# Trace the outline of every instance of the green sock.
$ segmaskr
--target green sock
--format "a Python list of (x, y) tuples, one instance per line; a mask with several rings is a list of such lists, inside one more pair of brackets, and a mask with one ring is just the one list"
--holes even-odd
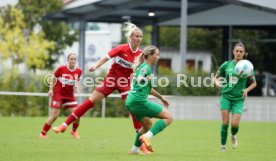
[(231, 127), (231, 133), (233, 136), (237, 134), (239, 130), (239, 127)]
[(228, 129), (228, 125), (226, 125), (222, 124), (221, 129), (221, 145), (226, 145), (227, 137)]
[(166, 122), (165, 124), (164, 120), (161, 119), (155, 123), (150, 130), (153, 134), (154, 135), (158, 134), (160, 132), (164, 129), (166, 128)]
[(136, 134), (136, 136), (134, 144), (136, 147), (140, 147), (142, 144), (139, 140), (139, 139), (142, 134), (139, 132)]

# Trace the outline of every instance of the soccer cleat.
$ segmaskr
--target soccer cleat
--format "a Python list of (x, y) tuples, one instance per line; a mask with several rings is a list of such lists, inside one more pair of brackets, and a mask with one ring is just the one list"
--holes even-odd
[(150, 140), (143, 134), (144, 135), (140, 136), (139, 140), (143, 143), (148, 151), (153, 152), (154, 152), (152, 146), (150, 144)]
[(58, 126), (51, 129), (56, 133), (58, 133), (63, 132), (61, 133), (65, 132), (66, 128), (66, 126), (62, 124)]
[(145, 154), (151, 154), (152, 152), (147, 149), (145, 145), (146, 144), (142, 144), (140, 147), (141, 152), (143, 152)]
[(237, 140), (236, 135), (232, 135), (231, 138), (232, 146), (235, 150), (236, 149), (238, 145), (238, 141)]
[(226, 145), (221, 145), (220, 151), (222, 152), (226, 152)]
[(41, 133), (40, 132), (39, 138), (42, 139), (48, 139), (48, 137), (45, 133), (45, 135)]
[(80, 139), (80, 136), (77, 131), (73, 131), (72, 129), (71, 134), (75, 139)]

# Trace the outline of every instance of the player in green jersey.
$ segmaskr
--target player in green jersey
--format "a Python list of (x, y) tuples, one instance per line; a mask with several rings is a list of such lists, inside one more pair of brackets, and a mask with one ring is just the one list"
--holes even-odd
[[(237, 43), (234, 47), (233, 51), (234, 59), (224, 62), (220, 67), (214, 77), (214, 82), (216, 87), (220, 88), (220, 94), (221, 92), (220, 101), (220, 107), (222, 119), (221, 134), (221, 151), (226, 151), (226, 146), (228, 130), (230, 115), (232, 113), (231, 130), (231, 134), (232, 148), (236, 148), (238, 144), (236, 136), (239, 130), (239, 125), (241, 117), (243, 111), (244, 101), (247, 96), (248, 92), (254, 89), (257, 85), (254, 75), (247, 78), (243, 78), (239, 77), (235, 71), (235, 66), (238, 62), (248, 55), (245, 51), (245, 47), (243, 43)], [(251, 81), (251, 84), (246, 88), (247, 79)], [(221, 82), (221, 78), (225, 79)]]
[[(139, 154), (139, 148), (143, 142), (149, 151), (153, 152), (150, 142), (151, 137), (159, 133), (169, 125), (172, 123), (173, 119), (167, 110), (167, 109), (156, 103), (152, 102), (147, 99), (149, 94), (151, 94), (161, 100), (165, 107), (169, 107), (169, 102), (155, 90), (152, 88), (151, 77), (151, 66), (157, 63), (159, 56), (159, 51), (157, 47), (153, 46), (147, 46), (143, 51), (141, 55), (137, 57), (134, 63), (133, 69), (135, 73), (134, 74), (131, 86), (131, 89), (127, 96), (126, 105), (127, 109), (135, 116), (138, 121), (142, 124), (143, 128), (137, 133), (133, 147), (129, 153), (132, 154)], [(152, 126), (151, 118), (158, 118), (160, 119)]]

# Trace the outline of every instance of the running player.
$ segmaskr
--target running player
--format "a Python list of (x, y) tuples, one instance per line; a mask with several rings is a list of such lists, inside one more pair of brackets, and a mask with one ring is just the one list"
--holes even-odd
[[(103, 57), (93, 66), (89, 70), (92, 72), (100, 67), (110, 59), (114, 57), (114, 62), (111, 67), (107, 75), (104, 80), (100, 83), (92, 93), (89, 99), (82, 104), (68, 117), (64, 123), (52, 129), (57, 133), (65, 131), (67, 126), (84, 115), (88, 110), (94, 107), (95, 103), (101, 100), (106, 97), (114, 91), (117, 90), (121, 95), (124, 102), (126, 98), (130, 87), (130, 77), (133, 72), (132, 67), (135, 58), (141, 54), (140, 44), (143, 37), (141, 29), (135, 25), (131, 23), (126, 23), (123, 29), (125, 32), (125, 36), (128, 40), (129, 43), (120, 45), (109, 51), (107, 55)], [(140, 123), (136, 121), (135, 117), (131, 115), (136, 133), (142, 127)]]
[[(79, 80), (83, 71), (80, 68), (76, 66), (77, 57), (75, 53), (70, 53), (68, 56), (67, 61), (68, 63), (57, 68), (51, 81), (50, 88), (48, 93), (50, 97), (52, 97), (50, 106), (51, 108), (50, 116), (47, 120), (43, 127), (39, 137), (43, 139), (47, 139), (48, 138), (47, 133), (51, 126), (59, 116), (61, 108), (68, 109), (72, 112), (78, 105), (76, 101), (76, 99), (74, 95), (74, 90), (79, 93)], [(73, 122), (73, 124), (71, 134), (75, 139), (79, 139), (80, 137), (77, 131), (76, 131), (79, 125), (80, 120), (78, 119)]]
[[(142, 125), (143, 126), (142, 130), (137, 133), (134, 144), (132, 148), (129, 153), (132, 154), (140, 154), (139, 148), (143, 143), (150, 152), (153, 152), (150, 142), (151, 137), (159, 133), (160, 132), (172, 123), (173, 119), (167, 110), (167, 109), (156, 103), (152, 102), (147, 99), (149, 94), (151, 94), (160, 99), (164, 105), (168, 108), (169, 102), (155, 90), (152, 88), (151, 79), (151, 66), (157, 63), (159, 56), (159, 50), (154, 46), (147, 46), (143, 51), (141, 55), (136, 59), (133, 67), (135, 74), (132, 81), (131, 88), (126, 101), (126, 105), (127, 109), (131, 112)], [(151, 117), (160, 118), (152, 127)]]

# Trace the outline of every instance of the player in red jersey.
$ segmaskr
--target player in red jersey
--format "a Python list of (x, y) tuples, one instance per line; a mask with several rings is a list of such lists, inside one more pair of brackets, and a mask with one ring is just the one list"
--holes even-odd
[[(72, 113), (76, 107), (78, 107), (75, 96), (74, 95), (74, 90), (79, 93), (79, 80), (83, 71), (80, 68), (76, 66), (77, 57), (75, 53), (70, 53), (67, 59), (68, 63), (65, 65), (59, 66), (55, 72), (51, 81), (50, 88), (48, 94), (52, 97), (51, 102), (51, 106), (50, 104), (51, 110), (50, 117), (49, 117), (44, 125), (39, 137), (43, 139), (47, 139), (47, 133), (51, 126), (58, 117), (60, 113), (60, 109), (63, 107), (65, 109), (69, 109)], [(79, 125), (79, 119), (78, 119), (74, 121), (71, 133), (72, 135), (75, 139), (79, 139), (80, 137), (77, 131), (76, 131)]]
[[(139, 47), (143, 37), (141, 29), (135, 25), (131, 23), (126, 23), (123, 29), (125, 32), (125, 36), (128, 40), (129, 43), (120, 45), (109, 51), (107, 55), (103, 57), (93, 66), (88, 70), (92, 72), (94, 71), (105, 63), (111, 58), (115, 59), (113, 63), (109, 72), (105, 78), (96, 88), (92, 93), (89, 99), (82, 104), (68, 117), (64, 123), (52, 129), (57, 133), (65, 131), (67, 126), (77, 119), (84, 115), (88, 110), (94, 107), (95, 103), (101, 100), (106, 97), (114, 91), (117, 90), (121, 95), (124, 102), (130, 89), (130, 85), (131, 79), (130, 77), (133, 72), (132, 65), (136, 57), (141, 54), (141, 50)], [(132, 114), (130, 114), (132, 118), (134, 127), (137, 133), (142, 126), (136, 119)], [(148, 152), (144, 145), (142, 145), (141, 150), (146, 153)]]

